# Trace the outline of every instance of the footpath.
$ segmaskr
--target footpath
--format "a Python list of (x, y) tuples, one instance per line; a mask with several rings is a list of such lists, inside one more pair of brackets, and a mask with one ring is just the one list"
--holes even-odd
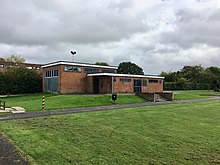
[(211, 98), (202, 99), (188, 100), (173, 101), (157, 102), (147, 102), (131, 104), (118, 104), (106, 106), (90, 107), (77, 108), (65, 109), (52, 110), (40, 111), (29, 112), (21, 113), (8, 114), (0, 115), (0, 121), (10, 120), (23, 119), (28, 118), (43, 117), (53, 115), (57, 115), (70, 114), (88, 112), (100, 111), (109, 110), (113, 110), (125, 108), (131, 108), (147, 106), (153, 106), (169, 104), (176, 104), (187, 103), (200, 102), (216, 100), (220, 100), (220, 97), (213, 97)]

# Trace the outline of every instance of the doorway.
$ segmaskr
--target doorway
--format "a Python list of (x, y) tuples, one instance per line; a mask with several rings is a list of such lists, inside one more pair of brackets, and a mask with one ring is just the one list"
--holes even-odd
[(141, 93), (141, 80), (134, 80), (134, 93)]
[(99, 77), (94, 76), (93, 79), (93, 92), (94, 94), (98, 94), (99, 92)]

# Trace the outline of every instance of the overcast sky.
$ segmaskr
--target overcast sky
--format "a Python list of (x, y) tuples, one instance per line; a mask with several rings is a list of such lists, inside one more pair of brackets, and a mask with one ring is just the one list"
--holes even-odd
[(0, 0), (0, 57), (6, 57), (15, 54), (19, 54), (26, 58), (26, 62), (35, 63), (47, 63), (60, 60), (71, 60), (70, 50), (77, 50), (75, 61), (93, 63), (100, 61), (104, 61), (112, 65), (117, 65), (121, 62), (126, 61), (134, 62), (144, 69), (145, 74), (158, 74), (162, 71), (175, 71), (180, 69), (185, 65), (196, 65), (200, 64), (205, 67), (210, 66), (216, 66), (220, 67), (220, 0)]

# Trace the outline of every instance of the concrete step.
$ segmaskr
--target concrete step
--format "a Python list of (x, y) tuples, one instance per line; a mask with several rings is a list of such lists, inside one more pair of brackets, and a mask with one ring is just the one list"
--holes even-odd
[(167, 99), (163, 97), (158, 94), (155, 94), (155, 102), (163, 102), (167, 101)]

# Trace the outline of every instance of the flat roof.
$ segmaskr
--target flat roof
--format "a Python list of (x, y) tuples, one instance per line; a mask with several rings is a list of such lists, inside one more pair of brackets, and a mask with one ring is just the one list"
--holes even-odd
[(164, 77), (156, 76), (143, 75), (139, 75), (127, 74), (122, 74), (108, 73), (95, 73), (93, 74), (87, 74), (87, 76), (104, 76), (119, 77), (129, 77), (144, 78), (151, 78), (160, 79), (164, 79)]
[(99, 68), (112, 69), (118, 69), (118, 67), (114, 66), (107, 66), (99, 65), (84, 63), (75, 62), (63, 61), (58, 61), (56, 62), (55, 62), (43, 65), (42, 68), (54, 66), (59, 65), (67, 65), (78, 66), (93, 67)]

